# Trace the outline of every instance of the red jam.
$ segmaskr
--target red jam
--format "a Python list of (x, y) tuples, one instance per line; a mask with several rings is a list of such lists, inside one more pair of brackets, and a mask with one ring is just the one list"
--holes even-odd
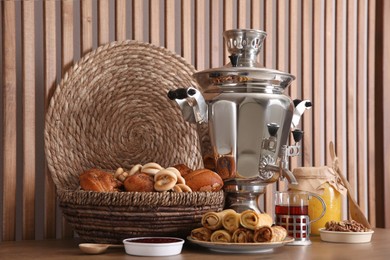
[(181, 240), (173, 238), (140, 238), (138, 239), (133, 239), (130, 241), (128, 242), (143, 243), (169, 243), (180, 242)]

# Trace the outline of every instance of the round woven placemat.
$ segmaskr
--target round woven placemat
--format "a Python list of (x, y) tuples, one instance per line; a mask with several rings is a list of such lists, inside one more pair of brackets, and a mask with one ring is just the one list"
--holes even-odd
[(178, 105), (167, 98), (167, 90), (198, 85), (191, 79), (195, 69), (182, 58), (164, 48), (134, 41), (112, 42), (100, 47), (86, 55), (67, 72), (53, 94), (46, 117), (45, 134), (45, 150), (48, 164), (54, 183), (58, 189), (75, 190), (79, 185), (78, 175), (86, 169), (94, 167), (105, 169), (128, 168), (137, 163), (157, 162), (164, 167), (172, 166), (181, 162), (195, 169), (203, 167), (200, 142), (195, 126), (184, 121)]

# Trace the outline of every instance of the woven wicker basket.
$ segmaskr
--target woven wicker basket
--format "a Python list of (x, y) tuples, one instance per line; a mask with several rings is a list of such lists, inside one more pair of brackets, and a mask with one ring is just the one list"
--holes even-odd
[(80, 191), (78, 175), (85, 170), (94, 167), (111, 170), (121, 167), (129, 169), (134, 164), (141, 163), (156, 162), (165, 167), (183, 163), (194, 169), (203, 167), (202, 154), (202, 146), (208, 146), (208, 137), (203, 127), (198, 135), (197, 127), (184, 121), (178, 106), (167, 98), (167, 90), (191, 85), (196, 86), (191, 76), (196, 70), (182, 58), (163, 48), (134, 41), (115, 42), (102, 46), (86, 55), (67, 72), (53, 94), (46, 117), (45, 134), (45, 151), (50, 172), (56, 188), (63, 214), (82, 240), (103, 243), (119, 243), (126, 237), (153, 235), (164, 235), (187, 236), (192, 228), (199, 226), (201, 215), (210, 210), (217, 211), (223, 209), (224, 199), (223, 192), (211, 193), (204, 192), (182, 193), (157, 193), (118, 192), (112, 193)]

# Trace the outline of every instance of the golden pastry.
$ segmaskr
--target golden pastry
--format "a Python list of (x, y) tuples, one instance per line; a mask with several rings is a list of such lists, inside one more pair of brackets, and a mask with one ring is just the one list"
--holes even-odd
[(253, 230), (263, 226), (272, 226), (273, 222), (273, 220), (271, 216), (266, 213), (259, 213), (255, 211), (249, 209), (241, 213), (240, 222), (243, 227)]
[(232, 237), (229, 232), (226, 232), (228, 231), (221, 229), (223, 230), (217, 230), (212, 233), (210, 239), (211, 242), (221, 242), (228, 243), (232, 242)]
[(196, 240), (203, 241), (210, 241), (211, 236), (212, 232), (212, 231), (204, 227), (200, 227), (200, 228), (193, 229), (191, 232), (191, 237)]

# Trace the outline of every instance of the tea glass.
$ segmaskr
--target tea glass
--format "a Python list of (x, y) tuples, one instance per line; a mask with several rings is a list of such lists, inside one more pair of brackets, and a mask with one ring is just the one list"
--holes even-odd
[[(325, 214), (326, 210), (326, 205), (322, 198), (316, 194), (304, 191), (280, 191), (275, 193), (275, 224), (284, 227), (287, 231), (289, 236), (294, 237), (294, 242), (288, 244), (293, 245), (310, 245), (311, 243), (309, 236), (310, 232), (310, 224), (318, 220)], [(309, 215), (308, 205), (310, 200), (314, 198), (319, 200), (322, 206), (322, 212), (320, 216), (316, 219), (310, 220)]]

